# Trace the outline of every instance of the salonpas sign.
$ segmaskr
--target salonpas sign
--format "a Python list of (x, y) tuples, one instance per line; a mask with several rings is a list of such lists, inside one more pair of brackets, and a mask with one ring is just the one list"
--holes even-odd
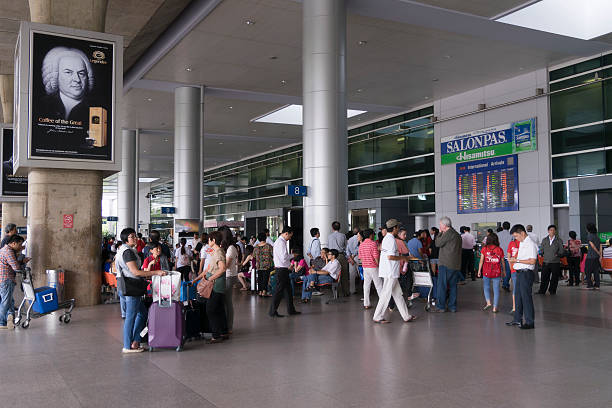
[(450, 164), (501, 156), (536, 150), (537, 146), (536, 139), (536, 118), (532, 118), (527, 120), (501, 125), (485, 129), (478, 130), (463, 134), (450, 136), (442, 138), (441, 143), (441, 165)]

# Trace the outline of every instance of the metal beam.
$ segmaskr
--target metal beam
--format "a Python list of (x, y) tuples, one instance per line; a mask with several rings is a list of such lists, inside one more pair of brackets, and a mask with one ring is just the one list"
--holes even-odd
[[(206, 97), (257, 102), (274, 103), (281, 105), (298, 104), (302, 104), (302, 100), (301, 96), (288, 95), (223, 88), (205, 87), (205, 94)], [(174, 92), (174, 88), (185, 86), (200, 86), (169, 81), (165, 81), (142, 79), (133, 84), (133, 88), (164, 92)], [(348, 102), (346, 106), (350, 109), (363, 110), (367, 112), (389, 114), (398, 113), (406, 111), (407, 107)]]
[(222, 0), (193, 0), (136, 62), (128, 71), (124, 76), (123, 82), (124, 86), (123, 90), (124, 94), (132, 88), (135, 82), (139, 80), (157, 63), (170, 51), (193, 29), (214, 10), (214, 9)]

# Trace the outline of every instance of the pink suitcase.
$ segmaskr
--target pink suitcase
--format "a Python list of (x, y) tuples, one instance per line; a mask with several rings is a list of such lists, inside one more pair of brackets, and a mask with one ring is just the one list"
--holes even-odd
[(181, 351), (183, 345), (184, 327), (183, 306), (181, 302), (163, 301), (161, 295), (159, 301), (152, 304), (149, 310), (148, 325), (148, 336), (149, 350), (152, 351), (156, 348), (176, 348), (176, 351)]

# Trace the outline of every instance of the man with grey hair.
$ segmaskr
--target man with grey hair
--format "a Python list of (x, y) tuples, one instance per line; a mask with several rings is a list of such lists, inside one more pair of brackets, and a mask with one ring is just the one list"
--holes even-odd
[(16, 224), (12, 223), (9, 223), (4, 227), (5, 235), (0, 243), (0, 248), (4, 247), (8, 242), (11, 236), (17, 234), (17, 228)]
[(42, 81), (48, 96), (45, 101), (48, 109), (47, 114), (55, 116), (60, 116), (64, 119), (80, 119), (84, 117), (81, 113), (89, 114), (89, 105), (83, 103), (87, 94), (93, 90), (94, 78), (91, 63), (83, 51), (77, 49), (64, 47), (55, 47), (48, 52), (43, 60), (42, 69)]
[(457, 285), (460, 275), (462, 248), (462, 239), (458, 232), (453, 228), (450, 218), (446, 217), (441, 217), (439, 222), (440, 232), (435, 239), (435, 244), (439, 251), (439, 264), (437, 284), (436, 308), (431, 311), (437, 313), (442, 313), (446, 311), (447, 304), (447, 290), (449, 291), (448, 302), (448, 309), (452, 312), (457, 312)]

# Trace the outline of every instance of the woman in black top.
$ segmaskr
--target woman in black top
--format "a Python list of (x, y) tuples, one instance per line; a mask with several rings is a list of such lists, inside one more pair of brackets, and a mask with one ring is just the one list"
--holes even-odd
[[(597, 228), (593, 223), (589, 223), (586, 227), (588, 233), (587, 238), (588, 250), (585, 262), (585, 272), (587, 279), (587, 289), (593, 289), (598, 290), (600, 285), (600, 260), (602, 256), (602, 247), (601, 242), (597, 233)], [(594, 285), (591, 277), (592, 274), (594, 277)]]

